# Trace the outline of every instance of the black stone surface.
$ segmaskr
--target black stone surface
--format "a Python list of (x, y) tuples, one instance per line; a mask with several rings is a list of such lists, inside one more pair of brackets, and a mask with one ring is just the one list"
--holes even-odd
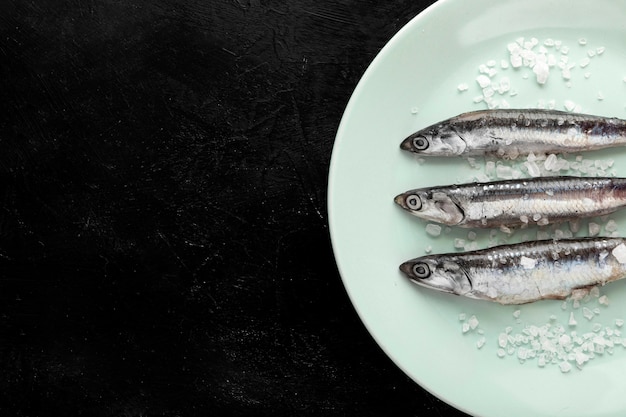
[(464, 416), (429, 394), (409, 379), (384, 355), (360, 322), (346, 294), (334, 262), (327, 223), (326, 192), (328, 169), (335, 133), (347, 101), (368, 64), (394, 33), (432, 2), (428, 1), (232, 0), (37, 0), (4, 0), (0, 9), (0, 416)]

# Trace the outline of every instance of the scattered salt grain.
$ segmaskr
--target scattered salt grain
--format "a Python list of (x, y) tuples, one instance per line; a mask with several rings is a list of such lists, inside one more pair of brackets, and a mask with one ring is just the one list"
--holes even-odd
[(432, 223), (427, 225), (425, 229), (427, 234), (434, 237), (438, 236), (441, 234), (442, 228), (440, 225), (432, 224)]
[(540, 226), (544, 226), (549, 224), (549, 219), (544, 217), (544, 218), (541, 219), (536, 223)]
[(415, 115), (415, 114), (419, 113), (419, 108), (417, 107), (412, 107), (411, 109), (411, 113)]
[[(595, 286), (590, 289), (589, 294), (591, 297), (596, 298), (600, 297), (600, 289), (596, 286)], [(608, 252), (604, 251), (603, 253), (605, 254), (604, 257), (608, 256)], [(602, 253), (601, 252), (600, 259), (600, 260), (605, 259), (602, 257)]]
[(602, 46), (596, 49), (596, 53), (597, 55), (601, 55), (605, 52), (606, 48)]
[(508, 340), (508, 335), (505, 333), (500, 333), (498, 337), (498, 344), (501, 348), (505, 348), (507, 346)]
[(588, 225), (589, 233), (590, 236), (594, 236), (598, 235), (601, 229), (601, 227), (599, 224), (592, 222), (591, 221)]
[(459, 321), (465, 321), (467, 317), (466, 314), (467, 313), (460, 313), (458, 317), (459, 319)]
[(480, 349), (484, 346), (486, 342), (486, 338), (483, 336), (481, 336), (476, 343), (476, 347), (479, 349)]
[(479, 324), (479, 322), (475, 315), (472, 315), (467, 322), (470, 328), (471, 329), (473, 330), (477, 328)]
[(544, 168), (549, 171), (553, 170), (556, 167), (558, 159), (556, 155), (554, 154), (550, 154), (546, 159), (544, 163)]
[(535, 73), (537, 83), (541, 84), (541, 85), (545, 84), (548, 78), (550, 70), (548, 65), (547, 62), (541, 61), (537, 61), (533, 68), (533, 72)]
[(500, 164), (502, 165), (497, 165), (496, 170), (496, 174), (498, 178), (507, 179), (513, 179), (513, 168), (509, 166)]
[(615, 324), (616, 326), (621, 328), (624, 324), (624, 320), (622, 319), (615, 319)]
[(470, 329), (470, 325), (466, 322), (462, 324), (462, 331), (463, 333), (467, 333)]
[(603, 93), (600, 90), (597, 94), (597, 100), (601, 101), (605, 98)]
[(481, 88), (484, 88), (490, 85), (491, 83), (491, 81), (489, 77), (483, 74), (480, 74), (476, 79), (477, 82)]
[(609, 300), (607, 296), (606, 295), (602, 295), (604, 296), (599, 297), (598, 302), (599, 304), (607, 306), (609, 305)]
[(532, 177), (538, 177), (542, 174), (539, 167), (535, 161), (525, 161), (523, 165), (527, 168), (528, 174)]
[(566, 110), (571, 112), (572, 111), (575, 109), (576, 105), (573, 101), (569, 100), (565, 100), (564, 105), (564, 106)]
[(612, 219), (608, 221), (605, 226), (605, 230), (608, 232), (613, 232), (618, 230), (618, 226), (615, 220)]
[(585, 45), (587, 44), (587, 40), (584, 38), (580, 38), (578, 42), (581, 45)]
[(468, 233), (468, 239), (473, 241), (474, 240), (478, 237), (477, 236), (476, 232), (472, 231), (471, 231), (469, 232)]
[[(520, 265), (525, 269), (533, 269), (536, 265), (536, 260), (525, 256), (522, 256), (520, 260)], [(515, 312), (518, 314), (516, 317), (519, 317), (519, 309)]]
[(427, 253), (428, 254), (432, 252), (432, 246), (428, 245), (430, 246), (428, 246), (424, 249), (425, 253)]
[(462, 92), (467, 91), (469, 87), (468, 84), (464, 83), (462, 83), (457, 86), (458, 91)]
[(613, 249), (611, 253), (616, 258), (618, 262), (622, 264), (626, 263), (626, 245), (622, 243)]
[(564, 361), (559, 364), (560, 371), (564, 373), (565, 373), (569, 372), (572, 368), (571, 364), (565, 361)]
[(586, 307), (583, 307), (583, 315), (587, 320), (591, 320), (594, 316), (594, 315), (593, 311)]
[(577, 321), (576, 321), (574, 316), (574, 312), (571, 312), (570, 315), (568, 323), (569, 326), (575, 326), (577, 325)]
[(454, 241), (454, 247), (458, 249), (463, 248), (465, 245), (465, 241), (464, 239), (456, 238)]
[(506, 356), (506, 351), (504, 349), (500, 348), (499, 350), (498, 348), (497, 355), (498, 357), (502, 358)]
[(583, 58), (579, 63), (579, 65), (582, 69), (583, 68), (587, 67), (590, 63), (590, 59), (586, 57), (587, 58)]

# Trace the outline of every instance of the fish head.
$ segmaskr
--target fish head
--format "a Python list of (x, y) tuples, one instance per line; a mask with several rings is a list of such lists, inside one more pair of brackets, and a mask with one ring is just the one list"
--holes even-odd
[(405, 192), (395, 197), (394, 201), (401, 207), (413, 215), (427, 220), (450, 225), (457, 225), (461, 223), (465, 217), (464, 212), (460, 205), (448, 193), (441, 191), (435, 191), (428, 189), (418, 189)]
[(403, 140), (400, 146), (403, 150), (409, 151), (420, 155), (431, 156), (455, 156), (462, 155), (467, 148), (467, 144), (450, 123), (443, 122), (418, 131)]
[(447, 293), (459, 295), (464, 295), (470, 293), (472, 289), (472, 284), (466, 271), (453, 257), (439, 257), (432, 255), (407, 261), (400, 265), (400, 270), (413, 282), (421, 286)]

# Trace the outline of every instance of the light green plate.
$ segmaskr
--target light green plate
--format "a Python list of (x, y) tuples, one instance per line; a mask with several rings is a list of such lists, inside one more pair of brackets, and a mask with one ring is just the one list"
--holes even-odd
[[(497, 356), (497, 335), (509, 324), (518, 330), (525, 324), (544, 324), (553, 313), (567, 327), (569, 311), (562, 311), (560, 301), (544, 301), (520, 307), (522, 323), (516, 323), (512, 313), (519, 308), (471, 300), (423, 289), (409, 283), (397, 272), (399, 263), (424, 254), (429, 245), (434, 253), (454, 251), (454, 238), (467, 238), (467, 229), (454, 229), (433, 238), (425, 233), (426, 222), (408, 215), (393, 204), (394, 195), (412, 188), (470, 181), (485, 172), (482, 159), (477, 170), (463, 159), (419, 161), (399, 149), (401, 140), (417, 129), (465, 111), (486, 108), (485, 102), (475, 103), (474, 98), (483, 94), (475, 81), (482, 63), (497, 71), (491, 79), (498, 87), (505, 76), (510, 80), (511, 91), (493, 96), (501, 106), (524, 107), (577, 105), (582, 112), (626, 118), (626, 2), (613, 0), (471, 0), (441, 0), (407, 24), (383, 49), (362, 78), (347, 107), (338, 132), (331, 162), (328, 196), (331, 238), (340, 273), (354, 306), (371, 334), (393, 361), (416, 382), (446, 402), (472, 415), (488, 417), (541, 416), (626, 416), (626, 348), (616, 348), (614, 354), (599, 355), (583, 367), (563, 374), (555, 364), (540, 368), (535, 361), (520, 362), (514, 355)], [(525, 42), (537, 39), (536, 53), (543, 44), (548, 54), (575, 64), (568, 83), (557, 66), (552, 68), (546, 85), (537, 84), (531, 68), (501, 68), (501, 59), (510, 60), (507, 45), (522, 36)], [(593, 320), (612, 327), (616, 318), (626, 318), (626, 281), (620, 281), (602, 289), (612, 302)], [(626, 150), (620, 149), (583, 157), (616, 160), (610, 173), (626, 177)], [(480, 337), (475, 331), (462, 334), (459, 313), (477, 316), (487, 344), (480, 349), (475, 346)], [(575, 313), (582, 333), (590, 325), (578, 309)], [(477, 246), (487, 247), (489, 232), (478, 232)], [(622, 213), (613, 216), (621, 228), (626, 227), (626, 216)], [(466, 82), (469, 90), (460, 92), (457, 86)], [(522, 238), (517, 231), (512, 240)]]

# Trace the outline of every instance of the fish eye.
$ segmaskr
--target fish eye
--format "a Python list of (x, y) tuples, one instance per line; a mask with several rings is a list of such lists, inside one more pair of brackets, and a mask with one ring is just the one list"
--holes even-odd
[(418, 195), (408, 195), (405, 201), (407, 207), (412, 210), (419, 210), (422, 208), (422, 204), (421, 200)]
[(413, 145), (416, 150), (424, 150), (428, 148), (429, 147), (429, 143), (428, 139), (423, 136), (417, 136), (417, 137), (413, 139)]
[(421, 262), (422, 263), (416, 263), (413, 267), (413, 273), (416, 278), (423, 279), (429, 277), (431, 273), (429, 266), (425, 263)]

